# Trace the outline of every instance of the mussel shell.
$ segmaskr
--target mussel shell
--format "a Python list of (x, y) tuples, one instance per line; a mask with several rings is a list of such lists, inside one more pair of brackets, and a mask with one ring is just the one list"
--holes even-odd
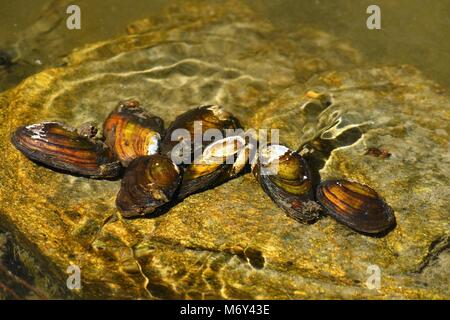
[[(176, 160), (177, 156), (172, 154), (174, 147), (183, 142), (190, 152), (189, 157), (189, 162), (179, 163), (184, 169), (183, 181), (178, 196), (179, 198), (183, 198), (189, 195), (213, 186), (223, 182), (229, 165), (222, 163), (215, 163), (211, 164), (203, 162), (204, 155), (203, 153), (207, 150), (207, 146), (215, 143), (212, 141), (203, 140), (203, 136), (208, 129), (217, 129), (225, 138), (227, 134), (226, 129), (242, 129), (238, 119), (231, 114), (225, 111), (221, 106), (213, 105), (207, 105), (192, 109), (178, 116), (171, 124), (167, 130), (161, 144), (161, 153)], [(189, 136), (189, 139), (185, 140), (186, 137), (176, 136), (178, 129), (184, 129)], [(196, 122), (201, 122), (201, 130), (195, 132), (195, 126)], [(201, 134), (200, 140), (195, 135), (195, 134)], [(183, 158), (187, 157), (184, 154)]]
[(181, 199), (186, 197), (197, 192), (207, 189), (219, 184), (224, 181), (222, 178), (225, 173), (226, 173), (227, 169), (226, 165), (212, 164), (191, 164), (184, 169), (183, 177), (181, 186), (178, 194), (178, 198)]
[(168, 203), (173, 199), (181, 181), (182, 176), (179, 168), (168, 157), (157, 154), (140, 157), (130, 162), (128, 167), (122, 180), (121, 187), (116, 199), (116, 204), (123, 216), (128, 217), (138, 216), (151, 213), (162, 206)]
[(386, 202), (371, 188), (363, 184), (357, 182), (345, 180), (330, 180), (321, 183), (318, 187), (316, 193), (317, 200), (322, 204), (328, 214), (335, 218), (339, 222), (355, 230), (363, 233), (374, 234), (380, 233), (390, 229), (395, 225), (395, 217), (392, 210)]
[(128, 166), (131, 161), (137, 157), (154, 154), (158, 152), (160, 140), (164, 130), (163, 120), (156, 116), (146, 113), (143, 109), (139, 107), (139, 102), (132, 100), (120, 102), (118, 107), (113, 111), (109, 115), (105, 121), (103, 127), (103, 134), (106, 139), (106, 143), (112, 150), (123, 166)]
[[(178, 198), (183, 198), (189, 195), (217, 185), (225, 181), (238, 173), (233, 171), (233, 165), (239, 153), (245, 146), (245, 139), (240, 136), (233, 136), (224, 138), (209, 144), (205, 149), (199, 159), (193, 163), (186, 166), (184, 170), (182, 183), (179, 191)], [(242, 170), (241, 167), (235, 170)]]
[(75, 174), (97, 178), (113, 178), (118, 176), (121, 171), (121, 166), (107, 146), (101, 141), (92, 139), (79, 133), (75, 128), (71, 128), (60, 122), (44, 122), (42, 123), (20, 127), (14, 132), (11, 138), (12, 144), (27, 157), (51, 168), (64, 171)]
[(195, 144), (194, 131), (194, 125), (196, 121), (201, 121), (202, 126), (201, 131), (202, 136), (209, 129), (219, 129), (225, 138), (225, 129), (235, 129), (242, 128), (237, 118), (224, 110), (221, 106), (213, 105), (208, 105), (206, 106), (201, 106), (187, 111), (176, 118), (171, 124), (167, 130), (161, 144), (161, 153), (171, 156), (171, 150), (181, 141), (175, 137), (171, 137), (176, 129), (186, 129), (190, 134), (191, 153), (194, 154), (195, 150), (199, 149), (203, 150), (212, 141), (201, 141), (201, 143), (197, 145)]
[(298, 153), (291, 150), (284, 146), (278, 145), (271, 145), (260, 150), (260, 157), (253, 168), (253, 173), (263, 189), (277, 205), (285, 211), (288, 216), (302, 223), (309, 223), (315, 221), (319, 216), (320, 208), (318, 204), (313, 201), (313, 194), (311, 176), (310, 171), (306, 162)]

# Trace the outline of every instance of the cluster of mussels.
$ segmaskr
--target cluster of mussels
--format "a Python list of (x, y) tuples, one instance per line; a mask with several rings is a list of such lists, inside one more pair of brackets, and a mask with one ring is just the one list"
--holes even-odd
[[(162, 119), (143, 110), (135, 100), (129, 100), (120, 103), (109, 115), (103, 125), (103, 138), (97, 138), (97, 128), (91, 123), (76, 129), (59, 122), (44, 122), (18, 128), (13, 134), (11, 139), (14, 146), (29, 158), (57, 170), (94, 178), (116, 178), (123, 175), (120, 190), (116, 199), (116, 205), (124, 217), (132, 217), (155, 213), (192, 194), (223, 182), (245, 171), (249, 166), (249, 150), (256, 148), (244, 135), (238, 134), (221, 139), (200, 142), (177, 135), (178, 129), (183, 129), (194, 135), (194, 123), (200, 120), (202, 133), (210, 129), (218, 130), (225, 136), (228, 129), (242, 129), (238, 119), (218, 106), (203, 106), (189, 110), (176, 118), (165, 131)], [(314, 222), (323, 211), (340, 222), (359, 232), (370, 234), (378, 234), (392, 228), (396, 224), (392, 210), (374, 190), (367, 186), (353, 181), (342, 180), (324, 181), (314, 190), (308, 165), (301, 155), (285, 146), (272, 144), (259, 147), (255, 161), (251, 161), (251, 170), (263, 189), (287, 215), (302, 223)], [(190, 156), (196, 158), (190, 163), (176, 164), (173, 160), (180, 152), (182, 144), (189, 144)]]

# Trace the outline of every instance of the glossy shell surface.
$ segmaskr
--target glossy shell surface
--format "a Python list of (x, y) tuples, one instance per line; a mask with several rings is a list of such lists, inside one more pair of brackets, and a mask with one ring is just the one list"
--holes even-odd
[(139, 102), (133, 100), (129, 100), (120, 103), (118, 107), (112, 112), (108, 116), (103, 125), (103, 134), (106, 139), (106, 143), (112, 150), (123, 166), (128, 166), (131, 161), (137, 157), (154, 154), (158, 152), (160, 142), (164, 129), (163, 120), (159, 117), (148, 114), (139, 106)]
[[(192, 109), (178, 116), (171, 124), (167, 130), (161, 145), (161, 153), (170, 157), (179, 165), (184, 168), (184, 173), (182, 185), (178, 197), (183, 198), (189, 195), (224, 181), (224, 174), (227, 170), (225, 160), (210, 162), (210, 156), (217, 155), (221, 152), (225, 154), (231, 151), (227, 148), (224, 148), (216, 143), (226, 137), (227, 130), (234, 129), (241, 129), (238, 119), (218, 105), (207, 105)], [(212, 148), (208, 148), (211, 144)]]
[(285, 211), (287, 215), (302, 223), (310, 223), (318, 218), (320, 209), (317, 203), (311, 200), (313, 197), (311, 175), (309, 169), (305, 160), (297, 153), (282, 145), (271, 145), (262, 149), (258, 160), (253, 169), (253, 173), (259, 182), (263, 189), (277, 205)]
[(212, 186), (216, 185), (239, 173), (243, 170), (245, 164), (239, 163), (239, 158), (240, 152), (244, 151), (245, 145), (245, 139), (240, 136), (231, 136), (211, 143), (206, 147), (200, 157), (196, 159), (193, 163), (185, 167), (183, 176), (183, 180), (180, 189), (179, 198), (183, 198), (191, 194)]
[(188, 111), (177, 117), (171, 124), (167, 130), (161, 146), (161, 153), (169, 155), (180, 142), (184, 142), (190, 150), (193, 159), (196, 154), (201, 154), (205, 147), (213, 141), (204, 137), (205, 132), (214, 133), (220, 134), (222, 139), (226, 136), (225, 131), (228, 129), (241, 129), (238, 119), (223, 109), (223, 107), (215, 105), (208, 105), (195, 108)]
[(58, 122), (42, 122), (44, 123), (35, 124), (18, 128), (13, 134), (11, 140), (15, 147), (19, 150), (27, 157), (51, 168), (75, 174), (97, 178), (112, 178), (116, 177), (120, 174), (121, 166), (119, 162), (115, 161), (114, 157), (112, 153), (103, 142), (93, 139), (81, 134), (75, 129)]
[(371, 188), (363, 184), (357, 182), (345, 180), (331, 180), (323, 182), (318, 186), (316, 196), (318, 201), (322, 204), (328, 214), (343, 224), (357, 231), (364, 233), (374, 234), (383, 232), (395, 226), (395, 217), (392, 210), (386, 202)]
[(121, 187), (116, 199), (117, 208), (121, 211), (123, 216), (128, 217), (138, 216), (151, 213), (162, 206), (168, 203), (173, 199), (181, 181), (181, 176), (180, 169), (166, 156), (155, 154), (155, 155), (140, 157), (132, 161), (128, 167), (122, 180)]

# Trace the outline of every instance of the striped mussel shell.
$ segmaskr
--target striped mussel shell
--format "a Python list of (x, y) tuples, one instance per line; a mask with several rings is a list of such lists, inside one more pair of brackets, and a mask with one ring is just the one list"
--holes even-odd
[(183, 178), (178, 197), (181, 199), (189, 195), (214, 186), (219, 184), (236, 175), (243, 171), (247, 159), (240, 158), (240, 152), (245, 151), (246, 141), (242, 136), (237, 135), (218, 140), (208, 145), (200, 156), (184, 169)]
[[(171, 124), (167, 130), (161, 144), (161, 153), (170, 157), (184, 169), (183, 180), (178, 197), (183, 198), (189, 195), (213, 186), (223, 182), (228, 169), (227, 161), (222, 161), (215, 157), (214, 161), (210, 161), (210, 151), (219, 152), (215, 149), (222, 149), (219, 144), (226, 140), (219, 139), (215, 140), (202, 139), (207, 131), (217, 136), (218, 134), (222, 138), (226, 136), (229, 129), (237, 130), (242, 128), (237, 118), (220, 106), (214, 105), (207, 105), (194, 108), (178, 116)], [(230, 152), (226, 147), (221, 152)], [(214, 149), (207, 147), (213, 145)]]
[(59, 122), (43, 122), (41, 123), (20, 127), (13, 133), (11, 140), (14, 146), (28, 158), (54, 169), (78, 175), (86, 176), (94, 178), (115, 178), (121, 173), (121, 166), (107, 146), (101, 141), (97, 140), (86, 134), (81, 133), (76, 129)]
[(181, 181), (181, 172), (177, 165), (171, 161), (171, 159), (166, 156), (158, 154), (140, 157), (132, 160), (127, 168), (121, 183), (121, 187), (116, 199), (116, 206), (124, 217), (131, 217), (154, 213), (158, 209), (172, 201)]
[(118, 107), (112, 111), (104, 122), (103, 129), (106, 144), (110, 147), (119, 161), (126, 167), (134, 159), (141, 156), (150, 155), (157, 153), (159, 149), (160, 140), (164, 130), (164, 124), (162, 119), (156, 116), (147, 113), (139, 106), (139, 102), (135, 100), (128, 100), (119, 103)]
[(285, 211), (288, 216), (302, 223), (310, 223), (314, 221), (319, 217), (320, 211), (320, 207), (317, 203), (313, 201), (313, 194), (311, 176), (310, 171), (306, 162), (297, 152), (291, 150), (285, 146), (275, 144), (261, 148), (258, 159), (253, 166), (252, 171), (262, 188), (277, 205)]
[[(237, 129), (241, 128), (239, 121), (230, 113), (225, 111), (223, 107), (216, 105), (207, 105), (191, 109), (177, 117), (169, 126), (162, 141), (161, 148), (161, 153), (168, 155), (173, 158), (178, 156), (177, 152), (179, 149), (175, 146), (180, 146), (180, 142), (185, 143), (189, 149), (191, 157), (195, 157), (196, 154), (200, 154), (211, 141), (204, 139), (197, 140), (195, 134), (199, 134), (203, 137), (204, 133), (209, 130), (214, 130), (225, 138), (227, 129)], [(187, 138), (184, 133), (189, 134)], [(194, 131), (198, 127), (198, 132)]]
[(396, 223), (393, 211), (387, 203), (371, 188), (363, 184), (357, 182), (345, 180), (329, 180), (321, 183), (318, 187), (316, 193), (316, 198), (325, 209), (325, 212), (334, 218), (339, 222), (361, 233), (373, 234), (377, 234), (388, 231), (394, 227)]

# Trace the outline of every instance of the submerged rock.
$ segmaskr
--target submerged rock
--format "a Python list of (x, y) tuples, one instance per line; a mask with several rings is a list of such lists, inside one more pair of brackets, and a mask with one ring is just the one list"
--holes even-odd
[[(334, 298), (448, 298), (448, 259), (438, 258), (449, 246), (448, 199), (450, 195), (449, 118), (450, 99), (432, 82), (425, 79), (416, 69), (406, 66), (368, 68), (359, 66), (359, 53), (326, 33), (300, 26), (293, 34), (277, 29), (238, 3), (232, 1), (222, 5), (205, 4), (180, 6), (163, 16), (138, 23), (129, 28), (133, 34), (84, 47), (67, 57), (68, 66), (46, 70), (30, 77), (0, 97), (0, 148), (3, 152), (0, 175), (0, 224), (24, 243), (42, 264), (52, 266), (49, 280), (65, 288), (67, 266), (74, 264), (81, 268), (82, 289), (71, 293), (84, 298), (265, 298), (271, 299)], [(101, 123), (121, 99), (141, 100), (147, 111), (159, 116), (168, 124), (179, 114), (199, 104), (220, 104), (237, 116), (246, 128), (281, 128), (280, 141), (290, 147), (305, 150), (312, 167), (328, 179), (347, 178), (371, 185), (393, 208), (398, 227), (380, 239), (359, 234), (326, 217), (311, 225), (302, 225), (287, 217), (266, 195), (252, 175), (245, 175), (213, 189), (190, 196), (162, 215), (151, 219), (122, 220), (113, 202), (120, 187), (120, 181), (99, 181), (60, 174), (29, 161), (10, 144), (10, 135), (17, 126), (55, 118), (77, 126), (91, 120)], [(366, 284), (368, 267), (374, 265), (381, 269), (381, 288), (369, 290)], [(330, 103), (310, 103), (307, 92), (330, 94)], [(392, 155), (386, 159), (365, 155), (367, 148), (382, 147)], [(441, 276), (432, 278), (436, 264)]]

